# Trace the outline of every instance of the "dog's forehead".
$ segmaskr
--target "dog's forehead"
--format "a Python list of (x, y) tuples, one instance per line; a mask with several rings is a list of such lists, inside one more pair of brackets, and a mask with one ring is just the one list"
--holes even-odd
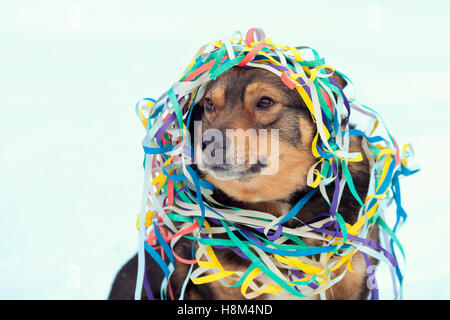
[(269, 71), (259, 68), (250, 68), (234, 67), (221, 74), (214, 80), (209, 83), (206, 89), (206, 92), (211, 91), (216, 91), (220, 89), (228, 93), (232, 93), (234, 91), (241, 91), (251, 84), (256, 82), (258, 83), (265, 84), (281, 91), (288, 92), (289, 88), (281, 81), (280, 77)]

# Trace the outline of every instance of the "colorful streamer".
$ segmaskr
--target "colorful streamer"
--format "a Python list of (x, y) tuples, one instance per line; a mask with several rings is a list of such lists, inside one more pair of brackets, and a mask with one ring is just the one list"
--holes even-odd
[[(350, 101), (331, 76), (334, 71), (313, 48), (279, 45), (265, 37), (263, 30), (252, 28), (243, 39), (238, 32), (232, 37), (202, 47), (178, 81), (157, 100), (146, 98), (136, 104), (136, 113), (147, 131), (143, 142), (145, 175), (141, 212), (137, 224), (139, 231), (139, 267), (135, 298), (140, 299), (143, 286), (149, 298), (155, 297), (146, 281), (153, 275), (145, 273), (145, 250), (157, 262), (164, 274), (159, 299), (183, 299), (185, 287), (190, 280), (196, 285), (217, 281), (228, 287), (240, 287), (243, 297), (251, 299), (265, 293), (291, 297), (309, 297), (317, 295), (325, 299), (325, 291), (341, 280), (347, 272), (353, 272), (350, 261), (356, 252), (363, 252), (369, 277), (374, 278), (369, 256), (387, 264), (392, 268), (396, 299), (401, 297), (402, 274), (397, 257), (398, 252), (404, 257), (404, 251), (395, 233), (407, 218), (400, 197), (399, 177), (415, 173), (408, 165), (414, 153), (408, 144), (401, 151), (376, 111), (355, 101)], [(317, 129), (312, 145), (312, 153), (318, 159), (308, 173), (308, 183), (313, 189), (284, 216), (276, 217), (268, 213), (228, 207), (212, 199), (213, 185), (200, 179), (191, 166), (192, 147), (188, 138), (188, 130), (194, 105), (201, 99), (206, 84), (234, 66), (250, 68), (261, 68), (274, 72), (291, 90), (297, 90), (310, 112)], [(365, 137), (364, 150), (369, 158), (371, 174), (369, 191), (366, 199), (361, 199), (356, 191), (347, 162), (362, 160), (362, 154), (349, 152), (349, 138), (354, 135)], [(330, 210), (320, 221), (294, 229), (282, 224), (300, 214), (303, 206), (317, 191), (330, 203)], [(346, 184), (361, 207), (356, 223), (348, 224), (338, 212), (341, 193), (340, 189)], [(214, 252), (224, 249), (231, 250), (251, 263), (247, 271), (225, 270)], [(175, 298), (170, 286), (175, 260), (191, 266), (180, 296)], [(192, 242), (192, 257), (180, 257), (173, 252), (174, 245), (183, 238)], [(370, 120), (366, 131), (350, 128), (348, 122), (354, 112)], [(385, 209), (393, 201), (397, 204), (397, 218), (394, 227), (389, 227), (384, 218)], [(376, 223), (386, 241), (382, 244), (367, 240)], [(324, 246), (310, 247), (302, 239), (323, 240)], [(335, 191), (331, 202), (326, 193), (326, 188), (334, 183)], [(346, 271), (332, 279), (332, 272), (345, 265)], [(378, 298), (378, 288), (374, 284), (370, 296), (373, 300)], [(335, 231), (328, 230), (330, 225), (335, 226)], [(262, 282), (256, 279), (271, 279)]]

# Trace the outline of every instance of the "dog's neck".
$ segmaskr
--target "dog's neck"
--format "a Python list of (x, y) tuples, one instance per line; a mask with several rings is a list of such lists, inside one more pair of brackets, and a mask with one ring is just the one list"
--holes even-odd
[(294, 205), (308, 192), (306, 191), (298, 191), (293, 193), (289, 196), (283, 199), (273, 200), (267, 201), (249, 202), (245, 202), (234, 199), (227, 195), (219, 189), (216, 189), (213, 195), (214, 199), (220, 203), (224, 205), (242, 208), (242, 209), (259, 211), (272, 214), (277, 217), (285, 214), (289, 212)]

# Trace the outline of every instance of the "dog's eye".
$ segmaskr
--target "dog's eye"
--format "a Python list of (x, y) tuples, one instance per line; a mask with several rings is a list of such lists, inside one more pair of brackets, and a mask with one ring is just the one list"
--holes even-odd
[(268, 97), (262, 97), (258, 102), (256, 106), (258, 108), (263, 109), (271, 107), (274, 103), (274, 100)]
[(204, 105), (206, 111), (209, 112), (213, 112), (217, 109), (216, 108), (213, 102), (210, 98), (205, 98)]

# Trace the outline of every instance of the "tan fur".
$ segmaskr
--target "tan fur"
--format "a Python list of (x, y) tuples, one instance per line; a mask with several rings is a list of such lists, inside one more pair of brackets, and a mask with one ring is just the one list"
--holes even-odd
[(301, 129), (302, 127), (302, 147), (310, 151), (313, 138), (314, 138), (314, 127), (312, 123), (303, 118), (299, 118), (299, 125)]
[[(350, 300), (367, 299), (367, 296), (364, 296), (364, 287), (369, 286), (366, 282), (367, 271), (366, 270), (366, 264), (362, 252), (358, 252), (353, 255), (351, 262), (351, 268), (353, 271), (348, 270), (344, 278), (329, 289), (326, 293), (327, 299), (342, 300)], [(373, 241), (376, 241), (378, 237), (378, 225), (371, 232), (369, 239)], [(333, 278), (338, 276), (347, 269), (345, 264), (331, 274)], [(371, 259), (371, 263), (373, 263), (373, 259)]]
[[(222, 181), (209, 177), (207, 179), (229, 194), (240, 200), (253, 203), (249, 203), (246, 208), (271, 213), (278, 216), (289, 211), (290, 207), (286, 209), (286, 203), (282, 201), (276, 201), (277, 197), (283, 198), (283, 194), (290, 192), (297, 185), (303, 185), (307, 182), (303, 178), (306, 174), (306, 168), (310, 168), (312, 158), (305, 150), (304, 154), (283, 144), (280, 148), (280, 154), (283, 154), (283, 166), (277, 176), (257, 177), (248, 182), (232, 181)], [(354, 300), (365, 298), (363, 291), (367, 274), (365, 262), (361, 252), (357, 252), (352, 258), (351, 263), (352, 271), (348, 270), (344, 278), (326, 291), (326, 298), (334, 300)], [(353, 162), (348, 164), (352, 172), (368, 172), (368, 162), (361, 146), (362, 138), (352, 136), (350, 140), (350, 152), (362, 152), (364, 158), (363, 162)], [(214, 286), (216, 292), (220, 292), (219, 296), (223, 299), (243, 299), (240, 290), (225, 288), (217, 282)], [(301, 128), (308, 128), (302, 137), (302, 143), (309, 148), (314, 132), (313, 128), (306, 120), (300, 119)], [(345, 264), (332, 273), (332, 279), (340, 275), (347, 268)], [(308, 239), (302, 239), (310, 246), (319, 246), (323, 244), (319, 241)], [(262, 295), (258, 299), (275, 299), (281, 297), (274, 295)], [(377, 235), (377, 228), (372, 233), (371, 240), (376, 241)], [(224, 269), (236, 268), (235, 264), (230, 265), (225, 262)], [(309, 299), (321, 299), (318, 295)]]
[(313, 164), (313, 157), (305, 150), (300, 151), (292, 147), (285, 143), (280, 142), (279, 148), (281, 157), (280, 160), (278, 173), (275, 175), (259, 175), (248, 180), (219, 180), (213, 177), (209, 174), (206, 175), (205, 179), (213, 184), (235, 199), (246, 202), (256, 202), (283, 199), (294, 190), (298, 189), (306, 185), (306, 176), (310, 166)]
[[(299, 124), (302, 129), (302, 146), (298, 149), (282, 141), (279, 144), (279, 152), (280, 156), (279, 163), (279, 169), (277, 175), (259, 175), (246, 180), (219, 180), (207, 173), (205, 179), (221, 189), (230, 196), (240, 201), (249, 202), (271, 201), (284, 198), (294, 190), (300, 189), (306, 186), (306, 178), (308, 170), (314, 162), (314, 158), (311, 151), (311, 145), (314, 134), (314, 128), (312, 124), (304, 118), (299, 118)], [(270, 138), (268, 138), (269, 145), (268, 148), (270, 154)], [(246, 155), (250, 154), (246, 149)]]
[[(318, 160), (312, 155), (311, 144), (317, 130), (307, 111), (299, 102), (300, 97), (292, 90), (288, 90), (278, 77), (269, 71), (252, 69), (233, 68), (218, 77), (207, 90), (204, 97), (212, 100), (216, 108), (213, 112), (204, 112), (201, 116), (204, 131), (210, 128), (221, 130), (230, 129), (264, 129), (268, 127), (280, 129), (279, 153), (280, 154), (278, 172), (273, 175), (262, 175), (259, 171), (234, 180), (217, 179), (204, 168), (199, 168), (202, 173), (202, 178), (210, 182), (227, 196), (239, 201), (240, 208), (265, 212), (280, 216), (288, 212), (292, 207), (290, 195), (307, 189), (306, 177), (311, 166)], [(366, 275), (365, 263), (361, 253), (357, 253), (353, 256), (351, 265), (355, 272), (348, 271), (341, 281), (325, 292), (328, 299), (354, 299), (367, 298)], [(205, 291), (208, 299), (244, 299), (239, 288), (224, 287), (219, 281), (197, 286), (207, 290), (193, 290), (187, 295), (188, 299), (205, 299)], [(353, 136), (350, 139), (350, 152), (362, 152), (363, 162), (348, 162), (352, 177), (363, 177), (369, 175), (369, 160), (363, 151), (362, 138)], [(225, 270), (246, 271), (249, 262), (242, 259), (226, 250), (213, 250)], [(175, 268), (171, 281), (180, 285), (187, 274), (189, 266), (176, 261)], [(249, 154), (254, 151), (260, 156), (265, 154), (258, 144), (256, 151), (250, 149), (250, 144), (246, 142), (239, 146), (245, 149), (245, 166), (249, 161)], [(179, 256), (192, 252), (189, 243), (180, 241), (174, 249)], [(258, 101), (266, 96), (274, 100), (274, 104), (268, 109), (254, 108)], [(322, 246), (322, 242), (317, 240), (303, 239), (308, 246)], [(343, 265), (331, 274), (332, 278), (337, 277), (347, 268)], [(333, 74), (334, 79), (344, 88), (345, 80)], [(378, 231), (375, 227), (371, 235), (371, 240), (377, 241)], [(267, 299), (278, 298), (273, 295), (262, 295), (257, 299)], [(311, 216), (317, 212), (313, 209), (301, 213)], [(269, 133), (267, 154), (271, 153), (270, 137)], [(288, 227), (296, 227), (297, 221), (291, 220), (293, 224)], [(344, 209), (346, 203), (341, 203), (339, 210)], [(320, 255), (311, 257), (320, 262)], [(310, 206), (317, 206), (315, 201)]]
[[(311, 146), (316, 130), (315, 126), (309, 118), (300, 115), (297, 121), (300, 129), (300, 139), (299, 144), (295, 146), (281, 139), (279, 143), (279, 171), (274, 175), (265, 175), (257, 174), (244, 179), (228, 180), (217, 179), (207, 172), (204, 178), (231, 197), (245, 203), (244, 208), (268, 212), (278, 216), (289, 211), (291, 206), (284, 200), (296, 190), (300, 190), (306, 187), (306, 178), (309, 169), (317, 159), (312, 155)], [(243, 106), (227, 106), (225, 91), (226, 84), (219, 81), (218, 88), (213, 87), (209, 96), (217, 106), (217, 111), (212, 115), (206, 115), (211, 127), (239, 128), (244, 130), (262, 128), (277, 119), (282, 112), (285, 104), (289, 103), (287, 93), (279, 89), (273, 84), (256, 80), (246, 86), (243, 101)], [(356, 253), (353, 257), (351, 262), (354, 272), (347, 271), (344, 279), (325, 292), (328, 299), (357, 299), (361, 297), (366, 275), (365, 263), (361, 253)], [(352, 173), (369, 174), (369, 163), (363, 151), (361, 137), (351, 136), (350, 141), (350, 152), (361, 152), (364, 160), (360, 162), (349, 162), (349, 168)], [(211, 285), (219, 297), (226, 299), (237, 299), (242, 298), (239, 288), (225, 288), (220, 283), (216, 282)], [(268, 96), (275, 102), (270, 108), (261, 110), (253, 106), (263, 96)], [(227, 270), (240, 270), (235, 261), (225, 261), (223, 265)], [(309, 246), (318, 246), (323, 245), (319, 240), (303, 239)], [(249, 153), (253, 152), (246, 141), (240, 145), (245, 149), (247, 162)], [(345, 264), (332, 273), (332, 278), (337, 277), (346, 269)], [(335, 77), (339, 83), (345, 85), (345, 81)], [(260, 155), (261, 151), (259, 144), (256, 152)], [(319, 259), (320, 254), (314, 258)]]
[[(346, 274), (342, 280), (334, 285), (326, 291), (326, 295), (327, 299), (332, 300), (356, 300), (360, 299), (361, 292), (362, 290), (362, 286), (365, 285), (364, 280), (365, 280), (366, 272), (364, 259), (362, 253), (359, 252), (353, 255), (351, 265), (354, 271), (352, 272), (348, 270)], [(347, 269), (345, 264), (339, 268), (339, 269), (332, 273), (332, 279), (338, 276)]]
[(351, 136), (350, 138), (350, 142), (349, 151), (352, 152), (360, 152), (363, 158), (363, 161), (357, 162), (348, 162), (348, 166), (351, 171), (356, 173), (359, 172), (368, 172), (369, 165), (367, 157), (364, 151), (363, 152), (362, 144), (363, 140), (361, 137), (357, 136)]
[(213, 101), (215, 106), (217, 107), (217, 111), (216, 113), (220, 112), (225, 106), (226, 100), (225, 92), (226, 88), (221, 86), (216, 86), (210, 90), (205, 96), (205, 98), (209, 98)]
[[(254, 112), (255, 116), (255, 120), (263, 126), (272, 121), (277, 115), (281, 111), (282, 105), (286, 100), (281, 92), (269, 84), (259, 82), (255, 82), (248, 85), (245, 90), (244, 102), (244, 108), (250, 112)], [(259, 110), (255, 113), (252, 108), (257, 99), (263, 96), (268, 96), (275, 100), (275, 104), (266, 110)]]

